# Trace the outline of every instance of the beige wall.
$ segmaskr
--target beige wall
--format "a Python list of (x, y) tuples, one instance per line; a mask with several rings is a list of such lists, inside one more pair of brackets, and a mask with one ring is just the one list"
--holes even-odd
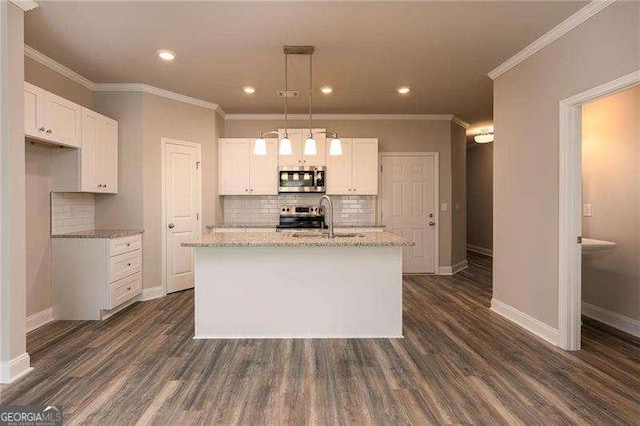
[(452, 192), (451, 214), (452, 218), (452, 245), (451, 264), (455, 265), (466, 260), (466, 203), (466, 133), (464, 128), (452, 122), (451, 125), (451, 132)]
[[(0, 237), (0, 365), (2, 374), (11, 374), (19, 372), (8, 372), (11, 361), (26, 353), (26, 268), (25, 223), (25, 166), (23, 86), (24, 76), (24, 12), (13, 3), (4, 1), (0, 3), (0, 112)], [(0, 380), (6, 381), (10, 378), (2, 376)]]
[[(341, 137), (375, 137), (379, 139), (379, 151), (384, 152), (438, 152), (440, 161), (439, 168), (439, 181), (440, 203), (448, 202), (449, 208), (448, 212), (440, 212), (439, 245), (439, 260), (440, 266), (452, 266), (452, 256), (452, 172), (451, 164), (452, 146), (452, 127), (460, 127), (448, 121), (408, 120), (314, 120), (314, 126), (337, 132)], [(261, 131), (267, 131), (282, 127), (282, 121), (266, 120), (226, 120), (224, 137), (254, 137)], [(301, 128), (306, 126), (306, 121), (296, 121), (290, 122), (289, 128)]]
[(493, 143), (483, 144), (474, 144), (467, 149), (467, 244), (490, 250), (493, 248)]
[(494, 113), (495, 131), (494, 154), (494, 298), (554, 328), (558, 327), (558, 283), (559, 109), (558, 105), (560, 100), (627, 74), (640, 68), (640, 2), (616, 2), (519, 65), (497, 78), (494, 83)]
[(88, 108), (93, 109), (94, 101), (94, 96), (93, 91), (73, 81), (45, 66), (25, 56), (24, 58), (25, 74), (25, 81), (50, 92), (76, 103)]
[(161, 138), (167, 138), (201, 144), (202, 166), (202, 189), (203, 233), (205, 224), (214, 224), (217, 205), (217, 190), (214, 186), (215, 182), (214, 174), (217, 163), (216, 115), (215, 111), (148, 94), (143, 94), (144, 112), (144, 201), (144, 233), (143, 253), (144, 287), (151, 287), (162, 285), (162, 276), (161, 257), (162, 249), (161, 238), (165, 228), (161, 221), (162, 216), (161, 169)]
[(583, 256), (582, 273), (582, 293), (584, 301), (633, 319), (640, 320), (640, 86), (585, 105), (582, 110), (583, 202), (592, 204), (592, 216), (583, 218), (583, 237), (615, 241), (619, 246), (610, 252)]

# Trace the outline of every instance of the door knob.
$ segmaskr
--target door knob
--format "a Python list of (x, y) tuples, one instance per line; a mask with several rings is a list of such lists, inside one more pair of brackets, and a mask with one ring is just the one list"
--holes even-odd
[(169, 223), (168, 226), (169, 229), (173, 229), (175, 226), (175, 224), (171, 223)]
[(429, 225), (433, 227), (434, 225), (435, 227), (435, 222), (431, 221), (430, 223), (429, 221)]

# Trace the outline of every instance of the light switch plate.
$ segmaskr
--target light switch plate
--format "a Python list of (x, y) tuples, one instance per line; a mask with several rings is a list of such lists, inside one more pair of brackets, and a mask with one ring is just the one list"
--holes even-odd
[(583, 216), (586, 217), (592, 217), (592, 205), (591, 203), (587, 203), (583, 205)]
[(441, 211), (446, 212), (448, 209), (448, 203), (444, 202), (446, 203), (442, 203), (441, 207)]
[(461, 209), (460, 203), (455, 203), (455, 211), (460, 211)]

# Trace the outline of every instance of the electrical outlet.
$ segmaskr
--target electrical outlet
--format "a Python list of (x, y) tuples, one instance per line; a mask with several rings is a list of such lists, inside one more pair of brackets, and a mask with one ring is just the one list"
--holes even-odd
[(461, 209), (460, 203), (455, 203), (455, 211), (460, 211)]
[(592, 205), (591, 203), (587, 203), (583, 205), (583, 216), (586, 217), (592, 217)]
[(441, 207), (441, 211), (446, 212), (448, 209), (448, 203), (444, 202), (446, 203), (442, 203)]

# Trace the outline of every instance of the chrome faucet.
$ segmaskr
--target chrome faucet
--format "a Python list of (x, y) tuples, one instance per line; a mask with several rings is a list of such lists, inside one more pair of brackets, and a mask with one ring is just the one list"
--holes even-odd
[[(327, 195), (325, 193), (319, 200), (319, 205), (318, 203), (319, 210), (322, 208), (323, 200), (327, 200), (328, 204), (328, 208), (330, 216), (330, 218), (328, 226), (329, 227), (328, 232), (328, 238), (335, 238), (333, 223), (333, 218), (334, 214), (333, 211), (333, 207), (331, 198)], [(326, 215), (325, 217), (325, 224), (326, 222)]]

